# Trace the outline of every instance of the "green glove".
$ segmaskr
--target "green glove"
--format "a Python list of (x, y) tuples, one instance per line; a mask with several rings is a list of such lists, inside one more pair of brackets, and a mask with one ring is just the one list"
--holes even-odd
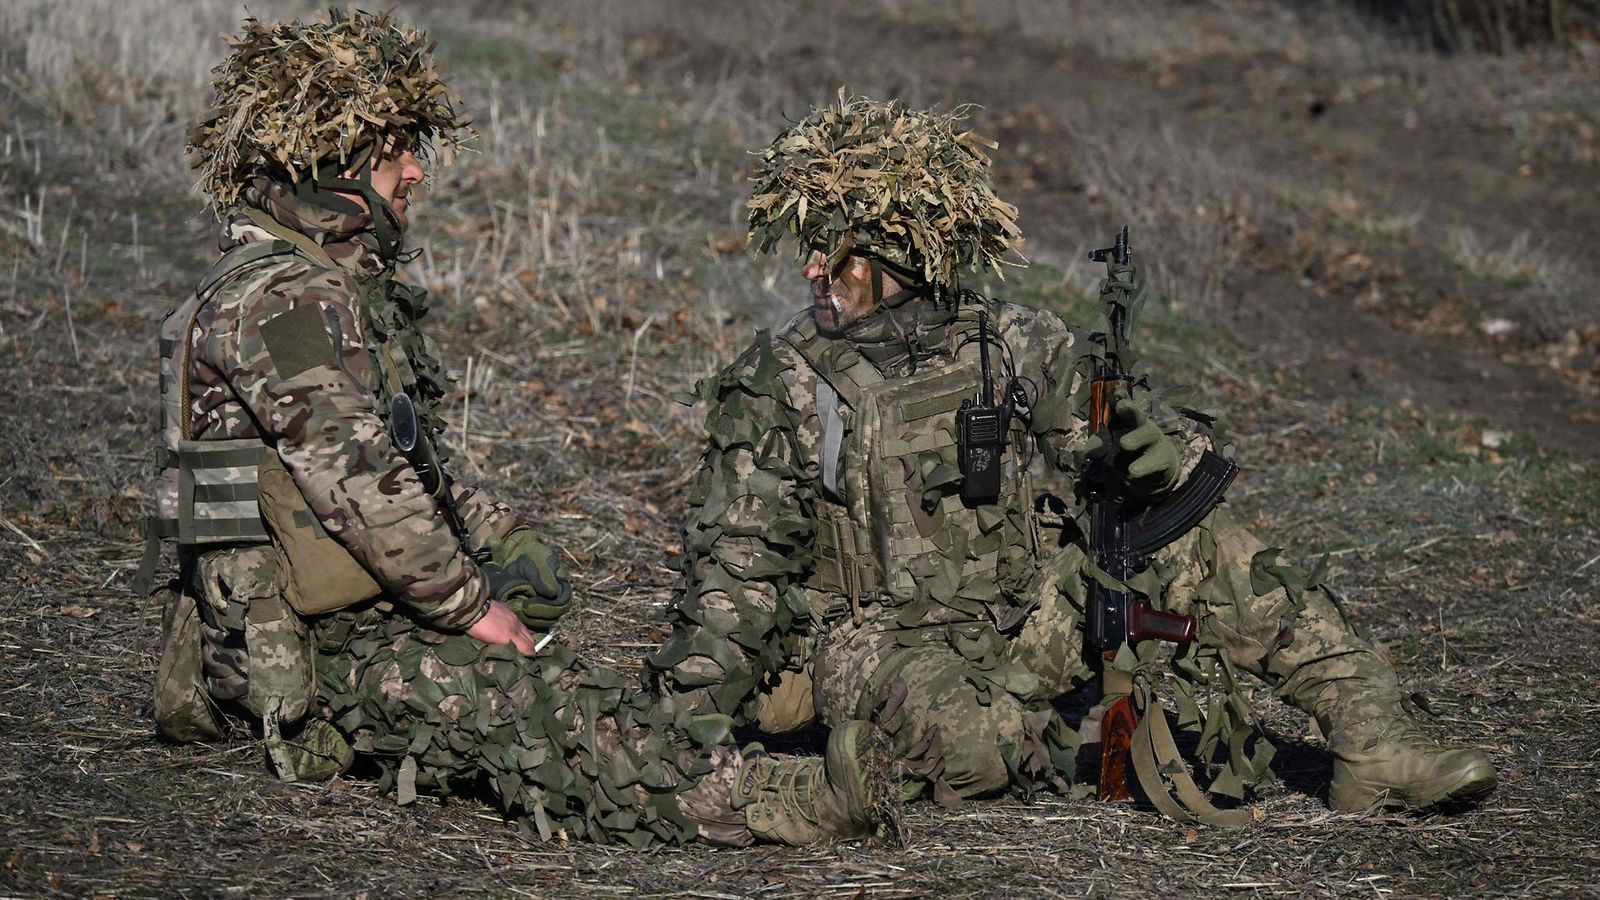
[(1121, 398), (1115, 406), (1115, 418), (1125, 428), (1117, 443), (1122, 452), (1117, 458), (1129, 489), (1143, 498), (1157, 498), (1176, 488), (1181, 472), (1181, 457), (1177, 446), (1140, 404), (1128, 398)]
[[(1120, 451), (1115, 455), (1113, 464), (1131, 493), (1145, 499), (1159, 498), (1176, 487), (1181, 471), (1181, 458), (1177, 445), (1164, 433), (1146, 410), (1134, 400), (1124, 397), (1117, 401), (1114, 411), (1115, 418), (1119, 424), (1117, 446)], [(1103, 442), (1098, 434), (1089, 435), (1085, 451), (1093, 458), (1102, 452)]]
[(570, 606), (572, 594), (571, 585), (562, 574), (558, 557), (552, 549), (538, 540), (530, 529), (519, 526), (504, 538), (488, 542), (492, 558), (479, 566), (488, 578), (492, 595), (505, 604), (532, 630), (548, 631)]

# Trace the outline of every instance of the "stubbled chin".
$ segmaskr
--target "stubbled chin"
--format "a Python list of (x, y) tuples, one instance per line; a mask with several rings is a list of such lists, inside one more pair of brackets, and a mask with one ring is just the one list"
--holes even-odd
[(835, 333), (839, 330), (833, 310), (827, 307), (818, 307), (814, 306), (812, 310), (814, 321), (819, 331), (826, 333)]

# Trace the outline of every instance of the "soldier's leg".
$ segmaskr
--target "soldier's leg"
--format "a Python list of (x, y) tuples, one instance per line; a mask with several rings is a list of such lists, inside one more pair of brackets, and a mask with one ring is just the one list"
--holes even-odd
[(284, 781), (322, 781), (348, 768), (352, 758), (347, 744), (324, 720), (311, 714), (315, 703), (314, 658), (306, 624), (284, 600), (281, 553), (270, 545), (251, 545), (201, 553), (185, 570), (189, 583), (185, 587), (197, 597), (200, 656), (206, 689), (213, 702), (247, 712), (260, 722), (268, 761), (275, 774)]
[(1484, 754), (1470, 750), (1445, 751), (1421, 734), (1402, 707), (1395, 671), (1370, 642), (1356, 634), (1339, 606), (1320, 585), (1306, 583), (1306, 574), (1264, 553), (1264, 544), (1220, 509), (1187, 536), (1163, 552), (1161, 561), (1177, 568), (1166, 601), (1175, 611), (1193, 611), (1206, 640), (1216, 642), (1236, 668), (1262, 677), (1280, 696), (1316, 717), (1337, 759), (1331, 800), (1337, 809), (1360, 809), (1377, 800), (1419, 807), (1480, 796), (1494, 787), (1493, 770)]
[[(612, 670), (587, 668), (558, 646), (532, 659), (458, 635), (443, 635), (393, 620), (383, 632), (357, 636), (338, 652), (325, 654), (324, 697), (340, 730), (351, 736), (357, 749), (383, 760), (405, 802), (420, 789), (447, 794), (465, 783), (485, 783), (509, 813), (548, 837), (559, 829), (571, 837), (641, 845), (698, 839), (743, 846), (760, 836), (796, 841), (855, 835), (868, 828), (871, 809), (865, 766), (849, 767), (866, 757), (872, 732), (859, 729), (841, 738), (827, 762), (744, 758), (731, 741), (727, 716), (696, 716), (643, 694)], [(803, 821), (766, 815), (772, 805), (768, 794), (782, 789), (804, 795)], [(769, 829), (751, 832), (757, 816)]]
[[(920, 629), (877, 628), (871, 617), (859, 627), (845, 623), (817, 643), (814, 673), (816, 706), (819, 717), (829, 725), (845, 719), (871, 719), (890, 737), (897, 758), (902, 761), (908, 794), (931, 785), (935, 799), (945, 803), (1003, 790), (1015, 779), (1028, 788), (1038, 784), (1063, 785), (1060, 770), (1074, 749), (1065, 747), (1059, 721), (1049, 703), (1033, 698), (1039, 680), (1008, 660), (1002, 643), (989, 626)], [(893, 612), (882, 617), (892, 623)]]

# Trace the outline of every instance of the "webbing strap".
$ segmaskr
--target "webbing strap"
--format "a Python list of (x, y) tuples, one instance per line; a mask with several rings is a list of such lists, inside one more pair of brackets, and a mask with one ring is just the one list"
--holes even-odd
[(392, 397), (405, 392), (397, 364), (392, 351), (390, 340), (386, 338), (379, 342), (379, 351), (384, 363), (384, 376)]
[(838, 473), (844, 428), (843, 419), (838, 409), (839, 395), (827, 378), (817, 377), (815, 395), (816, 408), (823, 430), (822, 440), (819, 446), (819, 462), (823, 486), (834, 499), (842, 499), (838, 482)]
[(269, 540), (270, 536), (258, 518), (196, 519), (190, 524), (188, 530), (194, 543), (233, 541), (261, 542)]
[(1168, 726), (1163, 705), (1147, 679), (1138, 678), (1131, 695), (1140, 720), (1132, 739), (1131, 755), (1141, 789), (1161, 813), (1180, 823), (1200, 822), (1213, 827), (1242, 827), (1252, 823), (1253, 817), (1247, 809), (1221, 809), (1212, 804), (1193, 779)]
[(255, 482), (248, 483), (222, 483), (212, 484), (196, 483), (192, 490), (192, 500), (197, 503), (231, 502), (236, 501), (257, 501), (260, 490)]
[(254, 467), (259, 464), (262, 454), (262, 444), (257, 443), (252, 446), (238, 447), (221, 447), (205, 446), (180, 448), (177, 454), (181, 462), (193, 468), (202, 469), (234, 467)]
[(261, 260), (294, 252), (294, 245), (282, 240), (254, 241), (236, 245), (223, 254), (197, 285), (196, 294), (209, 299), (208, 295), (214, 292), (220, 285)]
[(166, 539), (175, 539), (179, 531), (177, 519), (170, 519), (150, 516), (145, 518), (142, 526), (143, 536), (143, 550), (139, 566), (131, 585), (136, 596), (148, 597), (152, 585), (156, 567), (160, 560), (161, 550), (161, 542)]
[(338, 269), (339, 267), (326, 250), (306, 235), (288, 228), (274, 219), (264, 210), (248, 206), (243, 212), (252, 222), (280, 239), (288, 242), (314, 262), (328, 269)]

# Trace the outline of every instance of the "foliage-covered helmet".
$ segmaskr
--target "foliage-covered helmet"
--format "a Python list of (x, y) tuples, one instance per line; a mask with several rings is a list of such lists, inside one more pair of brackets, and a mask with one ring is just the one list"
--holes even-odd
[(420, 151), (435, 142), (454, 147), (470, 129), (454, 108), (452, 96), (441, 80), (430, 56), (434, 46), (420, 32), (392, 23), (388, 14), (330, 9), (326, 20), (306, 23), (297, 19), (270, 25), (251, 17), (239, 35), (228, 40), (234, 51), (214, 72), (215, 105), (189, 134), (187, 152), (191, 166), (200, 170), (200, 184), (220, 212), (237, 205), (240, 191), (258, 174), (295, 182), (313, 180), (327, 163), (338, 163), (341, 171), (363, 165), (373, 154), (398, 147)]
[(949, 285), (957, 273), (985, 268), (997, 271), (1020, 234), (1016, 224), (1017, 209), (995, 196), (990, 177), (990, 158), (983, 150), (997, 145), (963, 128), (966, 107), (947, 113), (910, 109), (900, 101), (883, 102), (841, 94), (837, 103), (818, 110), (782, 134), (763, 152), (749, 204), (749, 240), (758, 252), (767, 252), (787, 234), (798, 238), (801, 257), (818, 248), (831, 255), (845, 248), (868, 253), (920, 275), (925, 282)]

